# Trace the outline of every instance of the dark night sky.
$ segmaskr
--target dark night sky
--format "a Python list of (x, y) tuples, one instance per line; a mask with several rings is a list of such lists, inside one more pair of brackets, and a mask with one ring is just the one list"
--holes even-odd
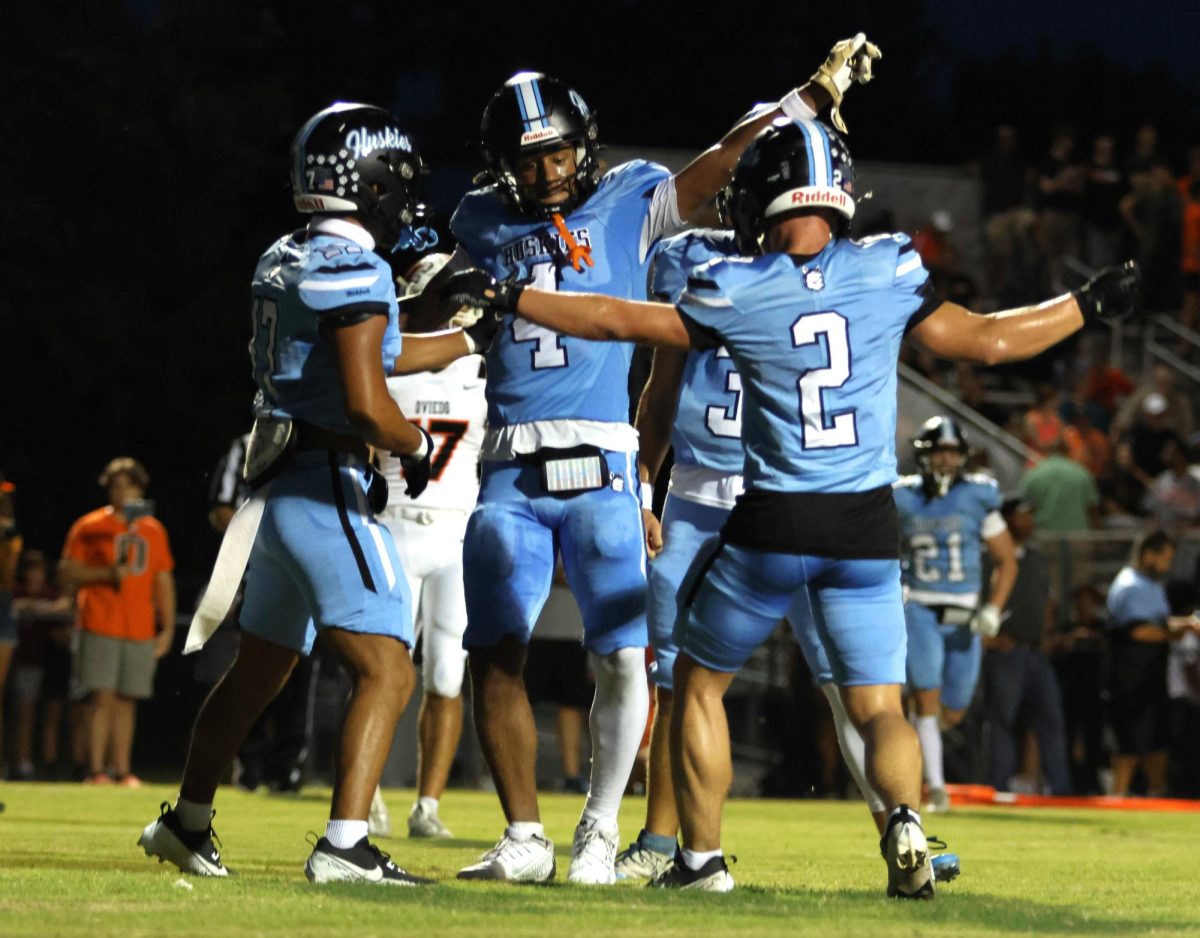
[(49, 1), (8, 10), (0, 41), (1, 172), (6, 183), (5, 224), (0, 227), (0, 345), (6, 365), (0, 372), (0, 468), (19, 485), (18, 511), (30, 544), (57, 554), (69, 522), (101, 502), (94, 478), (107, 459), (126, 452), (144, 460), (184, 574), (201, 577), (216, 543), (203, 521), (208, 474), (225, 444), (245, 428), (251, 391), (245, 352), (249, 276), (262, 249), (295, 222), (286, 188), (287, 148), (296, 126), (334, 98), (369, 100), (398, 110), (435, 168), (428, 190), (444, 217), (474, 169), (470, 149), (480, 111), (494, 87), (517, 68), (537, 67), (573, 81), (599, 113), (602, 137), (613, 143), (699, 148), (712, 142), (753, 102), (778, 96), (810, 73), (832, 41), (864, 27), (885, 49), (876, 82), (846, 102), (857, 157), (956, 165), (978, 154), (995, 121), (1018, 122), (1034, 156), (1056, 118), (1115, 129), (1125, 143), (1139, 121), (1156, 120), (1173, 155), (1198, 139), (1200, 4), (1010, 0), (1002, 5), (950, 0), (818, 3), (787, 0), (730, 5), (728, 22), (704, 8), (621, 1), (581, 6), (532, 0), (521, 4), (337, 4), (268, 0), (92, 0), (87, 5)]

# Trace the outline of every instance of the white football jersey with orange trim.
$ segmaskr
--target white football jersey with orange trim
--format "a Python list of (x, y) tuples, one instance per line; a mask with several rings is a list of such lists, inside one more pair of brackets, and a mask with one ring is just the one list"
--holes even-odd
[(434, 444), (429, 485), (417, 500), (404, 495), (405, 484), (399, 459), (387, 453), (379, 453), (380, 466), (390, 486), (389, 508), (472, 510), (479, 490), (477, 467), (486, 427), (487, 406), (484, 394), (485, 380), (481, 375), (482, 358), (476, 354), (458, 359), (442, 370), (388, 378), (389, 392), (407, 418), (429, 432)]

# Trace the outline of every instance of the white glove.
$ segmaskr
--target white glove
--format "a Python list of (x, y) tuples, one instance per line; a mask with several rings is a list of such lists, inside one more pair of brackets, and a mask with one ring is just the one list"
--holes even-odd
[(865, 34), (860, 32), (850, 39), (840, 41), (833, 46), (827, 58), (810, 80), (824, 89), (832, 98), (831, 119), (837, 129), (843, 133), (848, 132), (839, 112), (843, 96), (852, 83), (865, 84), (873, 78), (872, 65), (874, 60), (880, 58), (882, 54), (879, 48), (865, 39)]
[(994, 604), (986, 604), (974, 615), (969, 624), (970, 631), (985, 638), (993, 638), (999, 633), (1002, 622), (1001, 612)]

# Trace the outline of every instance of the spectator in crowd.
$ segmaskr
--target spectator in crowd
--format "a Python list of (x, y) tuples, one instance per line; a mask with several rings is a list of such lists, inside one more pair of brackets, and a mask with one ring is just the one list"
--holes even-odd
[(1084, 239), (1084, 258), (1089, 267), (1100, 268), (1123, 260), (1121, 252), (1121, 242), (1123, 231), (1122, 219), (1118, 207), (1126, 188), (1125, 177), (1115, 160), (1115, 140), (1110, 134), (1101, 134), (1094, 139), (1091, 161), (1086, 169), (1083, 197)]
[(1142, 522), (1140, 515), (1146, 491), (1146, 476), (1138, 471), (1133, 456), (1132, 446), (1127, 439), (1117, 441), (1113, 449), (1113, 458), (1105, 468), (1103, 475), (1098, 480), (1102, 501), (1102, 513), (1107, 527), (1140, 526)]
[(1130, 192), (1120, 201), (1119, 210), (1135, 245), (1133, 255), (1143, 270), (1143, 301), (1152, 312), (1178, 308), (1179, 284), (1182, 224), (1182, 204), (1170, 167), (1162, 160), (1155, 160), (1147, 167), (1130, 172)]
[(1188, 391), (1177, 383), (1175, 370), (1164, 364), (1157, 364), (1151, 371), (1149, 378), (1127, 393), (1117, 412), (1110, 431), (1115, 438), (1133, 432), (1142, 417), (1147, 399), (1155, 393), (1163, 398), (1163, 406), (1156, 402), (1152, 408), (1160, 417), (1158, 424), (1172, 431), (1181, 439), (1187, 439), (1196, 430), (1193, 403)]
[(14, 594), (13, 611), (18, 627), (18, 642), (13, 661), (13, 680), (16, 706), (12, 779), (31, 780), (35, 777), (34, 739), (41, 703), (42, 739), (40, 756), (44, 770), (52, 777), (58, 762), (58, 744), (68, 691), (70, 669), (71, 605), (49, 579), (46, 556), (39, 550), (27, 550), (22, 555)]
[(1078, 255), (1081, 214), (1083, 204), (1084, 170), (1075, 157), (1075, 134), (1072, 128), (1060, 124), (1053, 132), (1048, 153), (1040, 168), (1037, 180), (1037, 227), (1046, 268), (1048, 292), (1053, 294), (1063, 292), (1068, 288), (1063, 262), (1065, 257)]
[(1050, 582), (1047, 559), (1038, 549), (1028, 543), (1035, 527), (1030, 507), (1019, 499), (1007, 499), (1000, 508), (1015, 544), (1018, 561), (1017, 579), (1005, 608), (1007, 614), (996, 637), (984, 639), (983, 677), (986, 714), (991, 730), (990, 783), (999, 790), (1010, 790), (1010, 782), (1017, 770), (1019, 715), (1027, 714), (1029, 726), (1037, 737), (1042, 770), (1051, 794), (1069, 794), (1072, 790), (1067, 759), (1061, 696), (1056, 676), (1044, 648), (1053, 623), (1054, 606), (1050, 598)]
[(1136, 173), (1149, 171), (1158, 159), (1158, 134), (1156, 126), (1152, 124), (1144, 124), (1139, 126), (1135, 133), (1133, 149), (1126, 163), (1126, 174), (1131, 177)]
[(1011, 412), (989, 400), (986, 387), (980, 378), (977, 369), (969, 362), (958, 362), (955, 366), (956, 380), (960, 399), (983, 417), (1002, 428), (1007, 428)]
[(1093, 425), (1088, 406), (1070, 400), (1063, 407), (1067, 423), (1063, 431), (1063, 438), (1068, 456), (1085, 467), (1093, 477), (1099, 477), (1107, 465), (1111, 455), (1111, 445), (1108, 435)]
[(164, 527), (152, 516), (145, 495), (150, 479), (144, 467), (135, 459), (124, 457), (110, 461), (98, 481), (107, 494), (108, 505), (82, 516), (69, 530), (59, 571), (65, 584), (76, 591), (80, 646), (74, 662), (74, 681), (87, 694), (88, 782), (98, 784), (118, 783), (134, 788), (141, 784), (130, 765), (138, 700), (151, 698), (157, 661), (170, 650), (174, 638), (175, 606), (174, 562)]
[(12, 494), (15, 488), (0, 475), (0, 761), (3, 757), (4, 700), (7, 678), (17, 639), (16, 623), (11, 610), (18, 561), (24, 544), (16, 522)]
[(1138, 418), (1129, 434), (1129, 439), (1135, 471), (1145, 486), (1149, 488), (1166, 467), (1163, 457), (1166, 446), (1170, 441), (1180, 441), (1180, 435), (1172, 428), (1167, 397), (1158, 393), (1151, 393), (1143, 399)]
[(1020, 481), (1020, 496), (1032, 505), (1037, 529), (1044, 533), (1062, 533), (1087, 530), (1098, 525), (1100, 496), (1095, 481), (1086, 468), (1068, 457), (1065, 441), (1060, 438), (1048, 454), (1035, 466), (1026, 472)]
[(1154, 479), (1146, 495), (1145, 505), (1157, 524), (1168, 531), (1176, 532), (1200, 522), (1200, 466), (1190, 465), (1185, 445), (1175, 437), (1170, 437), (1164, 444), (1161, 457), (1165, 467), (1162, 473)]
[(1057, 388), (1049, 382), (1042, 382), (1037, 385), (1035, 405), (1023, 417), (1022, 433), (1025, 444), (1036, 453), (1044, 456), (1056, 448), (1062, 437), (1064, 423), (1059, 412), (1061, 396)]
[(1122, 402), (1135, 390), (1135, 384), (1124, 371), (1109, 361), (1109, 345), (1107, 337), (1094, 334), (1084, 338), (1082, 344), (1084, 352), (1084, 371), (1081, 388), (1082, 398), (1088, 405), (1093, 425), (1106, 432), (1110, 432), (1112, 420)]
[(1200, 701), (1200, 634), (1193, 630), (1187, 632), (1169, 647), (1167, 680), (1170, 709), (1169, 789), (1173, 797), (1195, 799), (1200, 797)]
[(1194, 624), (1194, 618), (1172, 616), (1163, 582), (1173, 563), (1176, 542), (1163, 530), (1153, 530), (1140, 537), (1134, 545), (1131, 562), (1118, 573), (1110, 586), (1107, 599), (1110, 652), (1109, 694), (1117, 751), (1112, 760), (1112, 795), (1128, 796), (1139, 764), (1145, 775), (1147, 796), (1160, 797), (1166, 794), (1168, 723), (1167, 661), (1170, 642), (1181, 639)]
[(1099, 771), (1107, 766), (1103, 751), (1103, 740), (1105, 720), (1104, 673), (1106, 647), (1103, 594), (1090, 584), (1083, 584), (1072, 590), (1072, 608), (1065, 631), (1052, 635), (1053, 660), (1062, 696), (1065, 737), (1074, 791), (1079, 793), (1096, 794), (1102, 792)]
[(1003, 301), (1009, 298), (1018, 299), (1033, 292), (1031, 284), (1022, 284), (1021, 263), (1028, 255), (1035, 216), (1028, 203), (1032, 174), (1020, 152), (1017, 131), (1010, 125), (1001, 125), (996, 128), (993, 145), (981, 160), (982, 212), (988, 259), (988, 289)]

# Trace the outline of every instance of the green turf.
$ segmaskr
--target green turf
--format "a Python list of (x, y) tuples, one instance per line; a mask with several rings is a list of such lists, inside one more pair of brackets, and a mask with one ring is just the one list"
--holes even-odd
[[(558, 935), (572, 933), (667, 935), (724, 933), (981, 935), (1011, 932), (1087, 935), (1200, 934), (1200, 816), (1145, 813), (990, 809), (962, 810), (928, 824), (963, 857), (963, 875), (928, 904), (884, 900), (884, 868), (863, 806), (828, 802), (734, 801), (726, 809), (725, 847), (741, 859), (732, 869), (739, 887), (730, 895), (664, 893), (624, 884), (609, 889), (563, 886), (570, 838), (581, 800), (578, 796), (544, 796), (546, 829), (559, 848), (559, 882), (547, 887), (456, 883), (452, 874), (492, 844), (503, 826), (494, 795), (453, 791), (443, 804), (442, 817), (462, 839), (439, 842), (393, 840), (383, 842), (409, 870), (443, 880), (437, 887), (419, 890), (364, 886), (311, 886), (303, 878), (306, 831), (323, 828), (326, 792), (313, 792), (294, 799), (220, 792), (216, 828), (224, 837), (224, 856), (241, 876), (221, 882), (188, 876), (146, 858), (134, 842), (169, 790), (156, 786), (138, 791), (66, 785), (0, 785), (0, 910), (0, 935), (163, 936), (167, 935), (334, 934), (353, 936), (408, 934)], [(402, 830), (412, 792), (388, 792), (394, 820)], [(623, 832), (635, 835), (643, 804), (630, 798), (623, 813)]]

